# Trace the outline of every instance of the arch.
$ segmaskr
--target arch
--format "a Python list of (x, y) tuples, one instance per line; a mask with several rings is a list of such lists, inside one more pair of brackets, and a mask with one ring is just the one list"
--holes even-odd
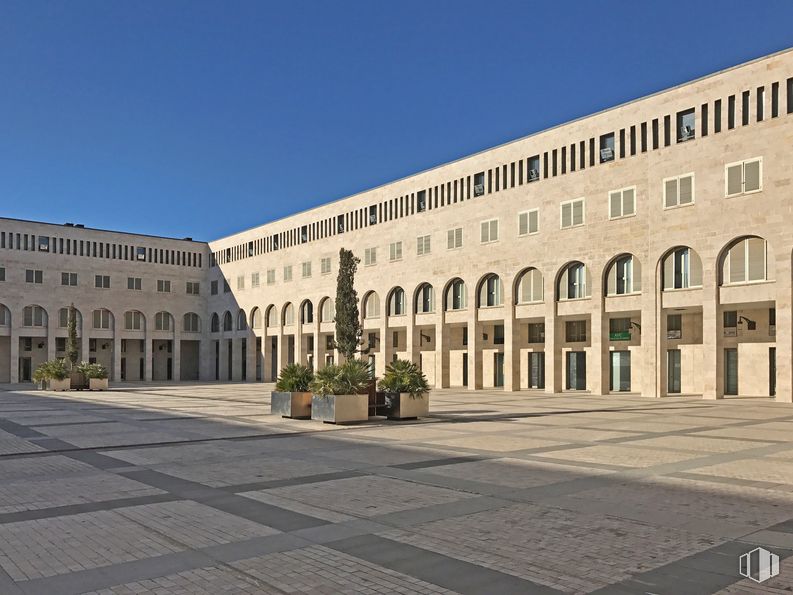
[(422, 283), (416, 289), (414, 297), (414, 311), (418, 314), (433, 313), (435, 308), (434, 291), (433, 286), (429, 283)]
[(220, 321), (218, 313), (213, 313), (210, 320), (210, 332), (215, 333), (220, 332)]
[(579, 261), (571, 261), (562, 267), (559, 272), (557, 280), (556, 289), (557, 301), (561, 301), (586, 298), (590, 297), (590, 293), (591, 279), (588, 267), (583, 263)]
[(254, 329), (258, 329), (262, 327), (262, 315), (260, 307), (255, 307), (251, 309), (250, 320), (250, 327)]
[(514, 289), (515, 303), (520, 304), (539, 303), (544, 301), (544, 279), (540, 270), (535, 267), (528, 267), (519, 273), (515, 281)]
[(697, 288), (702, 286), (702, 263), (698, 254), (688, 246), (676, 246), (665, 253), (661, 259), (662, 291), (678, 289)]
[(300, 316), (301, 324), (312, 324), (314, 320), (314, 311), (313, 304), (310, 300), (306, 299), (302, 303), (300, 307)]
[(321, 300), (320, 305), (320, 322), (323, 323), (333, 322), (335, 317), (335, 300), (329, 297), (326, 297)]
[(454, 278), (448, 282), (444, 292), (444, 305), (445, 311), (452, 311), (465, 310), (467, 307), (467, 288), (465, 282), (460, 278)]
[(736, 238), (727, 244), (719, 254), (719, 285), (738, 285), (769, 281), (775, 279), (774, 256), (766, 240), (759, 236), (749, 235)]
[(183, 332), (201, 332), (201, 321), (200, 317), (197, 313), (193, 312), (186, 312), (183, 317)]
[(0, 326), (11, 326), (11, 315), (10, 311), (4, 304), (0, 303)]
[(242, 309), (238, 310), (236, 325), (236, 330), (240, 331), (247, 330), (247, 316), (244, 310)]
[(294, 325), (295, 320), (294, 305), (290, 302), (288, 302), (283, 306), (282, 323), (283, 326), (290, 326)]
[(622, 253), (610, 260), (605, 269), (604, 287), (606, 296), (625, 295), (637, 294), (641, 293), (641, 275), (642, 271), (641, 264), (638, 258), (631, 253)]
[[(58, 324), (59, 328), (68, 328), (69, 317), (69, 313), (70, 307), (64, 307), (59, 309), (58, 316)], [(75, 315), (76, 327), (78, 334), (82, 328), (82, 316), (80, 311), (76, 308), (74, 308)]]
[(388, 316), (400, 316), (406, 314), (406, 304), (405, 293), (402, 287), (397, 286), (389, 292), (387, 303), (388, 305)]
[(267, 328), (273, 328), (278, 327), (278, 316), (277, 309), (275, 305), (269, 305), (266, 311), (265, 322)]
[(370, 291), (365, 294), (363, 301), (363, 319), (375, 319), (380, 317), (380, 300), (378, 294), (374, 291)]
[(146, 331), (146, 322), (144, 314), (137, 310), (132, 310), (124, 312), (124, 330), (131, 331)]
[(233, 331), (233, 319), (232, 315), (230, 311), (226, 311), (223, 315), (223, 331), (228, 332)]
[(92, 328), (98, 330), (112, 330), (114, 327), (114, 317), (111, 311), (103, 308), (93, 310), (92, 315)]
[(46, 310), (42, 307), (38, 305), (28, 305), (23, 308), (23, 327), (47, 327), (48, 323), (48, 315)]
[(478, 284), (477, 293), (477, 307), (495, 307), (503, 305), (503, 284), (499, 276), (493, 273), (489, 273), (482, 278)]
[(169, 312), (165, 311), (160, 311), (155, 314), (155, 331), (170, 331), (174, 330), (173, 317)]

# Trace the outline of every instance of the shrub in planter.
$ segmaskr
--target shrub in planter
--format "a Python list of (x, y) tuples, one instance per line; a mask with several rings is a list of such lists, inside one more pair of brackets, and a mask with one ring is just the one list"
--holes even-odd
[(60, 359), (44, 362), (37, 367), (33, 375), (33, 379), (43, 389), (48, 387), (50, 390), (61, 391), (69, 390), (70, 386), (69, 376), (70, 372), (65, 360)]
[(96, 363), (89, 363), (84, 361), (80, 363), (77, 369), (84, 377), (88, 379), (88, 388), (91, 390), (108, 390), (108, 371), (102, 364)]
[(301, 364), (288, 364), (281, 372), (277, 380), (275, 390), (271, 394), (271, 413), (277, 415), (290, 418), (301, 418), (305, 419), (311, 417), (311, 399), (312, 395), (308, 388), (314, 377), (313, 370)]
[(369, 365), (365, 362), (358, 360), (349, 360), (341, 365), (329, 365), (317, 371), (309, 387), (313, 395), (312, 399), (311, 418), (330, 423), (341, 423), (355, 421), (365, 421), (368, 417), (368, 398), (367, 389), (371, 380), (371, 373)]
[(385, 373), (379, 384), (379, 389), (386, 393), (386, 410), (388, 419), (414, 419), (418, 417), (426, 417), (429, 413), (429, 386), (423, 373), (415, 363), (407, 360), (397, 360), (387, 366)]

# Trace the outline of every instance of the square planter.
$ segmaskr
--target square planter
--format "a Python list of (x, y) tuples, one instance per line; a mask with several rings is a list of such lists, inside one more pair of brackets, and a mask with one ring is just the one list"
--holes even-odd
[(91, 378), (88, 380), (89, 386), (90, 391), (97, 391), (108, 390), (109, 383), (107, 378)]
[(311, 419), (335, 424), (365, 421), (368, 420), (368, 404), (369, 398), (367, 394), (353, 395), (331, 395), (325, 396), (313, 395), (311, 409)]
[(73, 390), (81, 390), (89, 388), (88, 380), (85, 375), (79, 372), (73, 370), (70, 374), (70, 388)]
[(310, 419), (312, 408), (312, 393), (308, 392), (271, 392), (271, 414), (294, 419)]
[(408, 393), (386, 393), (385, 398), (385, 408), (387, 419), (416, 419), (420, 417), (428, 417), (429, 413), (429, 393), (418, 398), (414, 398)]
[(70, 390), (71, 386), (71, 381), (68, 377), (62, 380), (52, 379), (49, 380), (49, 390), (54, 391), (66, 391)]

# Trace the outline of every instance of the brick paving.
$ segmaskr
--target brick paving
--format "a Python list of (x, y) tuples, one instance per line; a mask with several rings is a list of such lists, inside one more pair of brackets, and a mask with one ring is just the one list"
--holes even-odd
[[(381, 419), (345, 428), (269, 416), (269, 385), (176, 383), (166, 386), (127, 384), (105, 393), (50, 393), (13, 387), (0, 388), (0, 594), (67, 594), (378, 593), (789, 593), (793, 588), (793, 407), (762, 399), (695, 400), (441, 390), (432, 393), (432, 417), (413, 423), (388, 423)], [(780, 555), (782, 574), (760, 585), (738, 576), (738, 555), (760, 545)]]

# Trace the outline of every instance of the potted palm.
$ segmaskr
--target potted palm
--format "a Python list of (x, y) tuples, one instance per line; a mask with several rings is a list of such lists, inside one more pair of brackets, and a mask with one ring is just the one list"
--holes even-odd
[(271, 413), (287, 418), (300, 419), (309, 419), (311, 415), (312, 394), (309, 390), (309, 386), (315, 376), (310, 368), (301, 364), (290, 364), (282, 369), (276, 383), (275, 390), (271, 394)]
[(317, 371), (310, 385), (312, 394), (311, 419), (331, 423), (346, 423), (360, 421), (366, 421), (368, 417), (368, 393), (367, 389), (371, 379), (370, 367), (366, 362), (352, 359), (341, 365), (329, 365)]
[(44, 362), (37, 367), (33, 375), (33, 379), (39, 384), (41, 388), (56, 391), (69, 391), (71, 383), (70, 377), (70, 371), (63, 359), (57, 359), (50, 361)]
[(88, 388), (93, 391), (96, 390), (108, 390), (108, 372), (104, 365), (97, 363), (90, 363), (83, 361), (77, 366), (77, 370), (86, 378), (88, 379)]
[(387, 366), (385, 373), (379, 384), (379, 389), (385, 393), (386, 413), (388, 419), (415, 419), (419, 417), (425, 417), (429, 415), (429, 387), (426, 378), (420, 368), (413, 362), (406, 360), (396, 360)]

